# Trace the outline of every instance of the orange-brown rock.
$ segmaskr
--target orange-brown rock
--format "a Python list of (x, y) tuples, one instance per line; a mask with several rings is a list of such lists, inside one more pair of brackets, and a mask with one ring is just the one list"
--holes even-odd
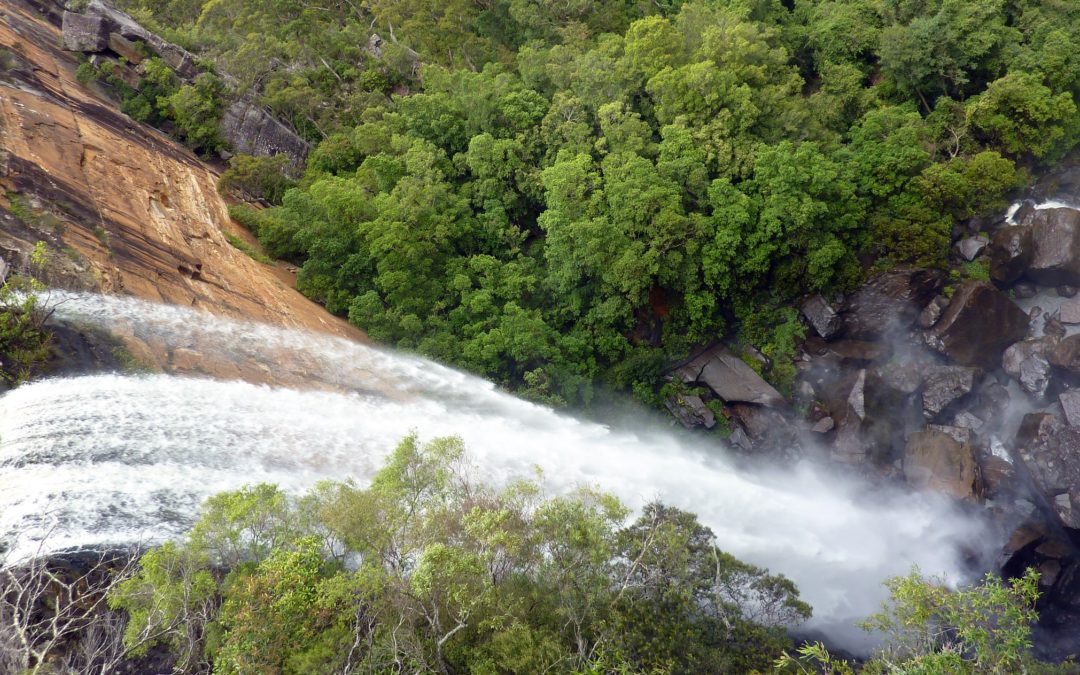
[(0, 193), (13, 192), (48, 214), (48, 226), (32, 236), (17, 228), (9, 213), (0, 225), (0, 250), (22, 250), (35, 235), (68, 252), (74, 270), (53, 278), (69, 286), (93, 287), (103, 292), (128, 294), (149, 300), (198, 307), (220, 315), (358, 337), (362, 334), (295, 291), (281, 269), (258, 263), (228, 243), (224, 233), (236, 229), (216, 188), (217, 172), (167, 136), (124, 116), (104, 93), (82, 85), (75, 79), (76, 57), (62, 50), (61, 30), (37, 12), (17, 1), (4, 3), (0, 25), (0, 47), (13, 56), (16, 65), (0, 75)]

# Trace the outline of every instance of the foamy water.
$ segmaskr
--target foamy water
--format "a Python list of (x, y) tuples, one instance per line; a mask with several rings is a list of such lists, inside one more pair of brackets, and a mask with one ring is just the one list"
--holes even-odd
[[(216, 318), (192, 310), (87, 294), (62, 294), (56, 315), (105, 327), (120, 326), (176, 347), (197, 339), (203, 352), (210, 346), (229, 359), (311, 370), (312, 379), (352, 391), (301, 390), (169, 375), (132, 376), (112, 374), (40, 381), (20, 387), (0, 398), (0, 533), (19, 533), (19, 550), (29, 552), (48, 531), (47, 547), (159, 540), (181, 534), (191, 523), (202, 500), (217, 492), (256, 482), (273, 482), (298, 493), (322, 478), (368, 480), (397, 442), (412, 429), (426, 439), (451, 434), (462, 436), (480, 477), (498, 484), (542, 468), (549, 492), (559, 493), (587, 483), (614, 493), (635, 509), (653, 498), (693, 511), (716, 533), (722, 549), (793, 578), (815, 610), (817, 625), (826, 626), (874, 611), (884, 594), (879, 582), (916, 564), (926, 572), (960, 577), (959, 546), (992, 546), (977, 523), (956, 513), (945, 499), (930, 495), (886, 493), (801, 464), (754, 475), (736, 470), (715, 440), (670, 433), (664, 428), (620, 430), (576, 419), (502, 393), (488, 382), (427, 361), (331, 337)], [(295, 352), (296, 364), (281, 356)], [(378, 393), (389, 387), (401, 396)]]

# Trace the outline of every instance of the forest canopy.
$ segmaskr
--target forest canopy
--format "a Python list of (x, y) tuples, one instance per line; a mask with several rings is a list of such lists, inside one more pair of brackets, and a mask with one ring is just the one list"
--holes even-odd
[(300, 264), (299, 289), (367, 331), (373, 338), (469, 369), (544, 401), (587, 404), (600, 388), (631, 389), (648, 400), (664, 365), (715, 339), (738, 336), (782, 362), (798, 329), (788, 304), (807, 292), (835, 293), (854, 286), (870, 271), (897, 265), (944, 266), (955, 225), (1004, 206), (1005, 195), (1027, 181), (1031, 170), (1056, 161), (1079, 140), (1080, 5), (1067, 1), (1003, 0), (571, 0), (345, 0), (317, 3), (300, 0), (127, 0), (135, 15), (211, 60), (227, 83), (275, 112), (316, 144), (298, 185), (267, 191), (270, 209), (234, 211), (271, 253)]

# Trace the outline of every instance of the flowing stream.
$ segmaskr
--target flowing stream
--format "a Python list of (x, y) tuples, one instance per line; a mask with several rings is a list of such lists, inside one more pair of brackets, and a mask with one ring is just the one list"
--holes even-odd
[(979, 525), (936, 496), (891, 492), (842, 478), (806, 463), (759, 471), (737, 470), (715, 441), (658, 427), (616, 428), (577, 419), (502, 393), (490, 383), (425, 360), (327, 336), (217, 318), (199, 311), (93, 294), (54, 293), (50, 299), (59, 318), (131, 334), (160, 345), (264, 374), (273, 381), (306, 381), (306, 386), (285, 387), (239, 381), (166, 375), (105, 374), (31, 382), (0, 397), (0, 535), (7, 533), (16, 555), (33, 552), (42, 543), (47, 550), (106, 543), (151, 542), (183, 534), (206, 496), (254, 482), (272, 482), (297, 492), (323, 479), (367, 481), (393, 446), (412, 429), (425, 439), (455, 433), (463, 438), (480, 477), (498, 484), (541, 468), (548, 491), (558, 493), (586, 483), (614, 493), (635, 508), (654, 498), (693, 511), (716, 533), (720, 546), (737, 556), (793, 577), (815, 610), (815, 626), (843, 625), (878, 608), (885, 576), (906, 573), (915, 563), (925, 572), (962, 577), (961, 549), (993, 546)]

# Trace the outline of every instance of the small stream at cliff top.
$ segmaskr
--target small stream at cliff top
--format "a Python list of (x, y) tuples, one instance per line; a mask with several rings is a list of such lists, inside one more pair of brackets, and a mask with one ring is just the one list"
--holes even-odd
[(507, 395), (488, 382), (428, 361), (333, 337), (218, 318), (195, 310), (93, 294), (53, 293), (57, 318), (136, 334), (174, 349), (215, 349), (215, 357), (273, 371), (306, 373), (314, 388), (286, 388), (244, 382), (163, 375), (104, 374), (43, 380), (24, 385), (0, 397), (0, 535), (17, 533), (16, 553), (30, 554), (44, 536), (47, 550), (100, 544), (149, 543), (180, 535), (190, 526), (203, 499), (217, 492), (257, 482), (272, 482), (296, 493), (323, 479), (367, 481), (399, 440), (413, 429), (424, 439), (453, 434), (463, 437), (479, 476), (498, 485), (542, 467), (548, 491), (556, 494), (586, 483), (614, 493), (636, 509), (653, 498), (695, 512), (716, 534), (722, 549), (793, 578), (815, 610), (814, 626), (843, 625), (878, 608), (885, 576), (906, 573), (915, 563), (925, 572), (962, 577), (961, 550), (993, 548), (980, 524), (959, 514), (946, 500), (933, 495), (893, 492), (847, 480), (805, 462), (770, 470), (738, 471), (715, 441), (656, 428), (616, 428), (578, 419)]

